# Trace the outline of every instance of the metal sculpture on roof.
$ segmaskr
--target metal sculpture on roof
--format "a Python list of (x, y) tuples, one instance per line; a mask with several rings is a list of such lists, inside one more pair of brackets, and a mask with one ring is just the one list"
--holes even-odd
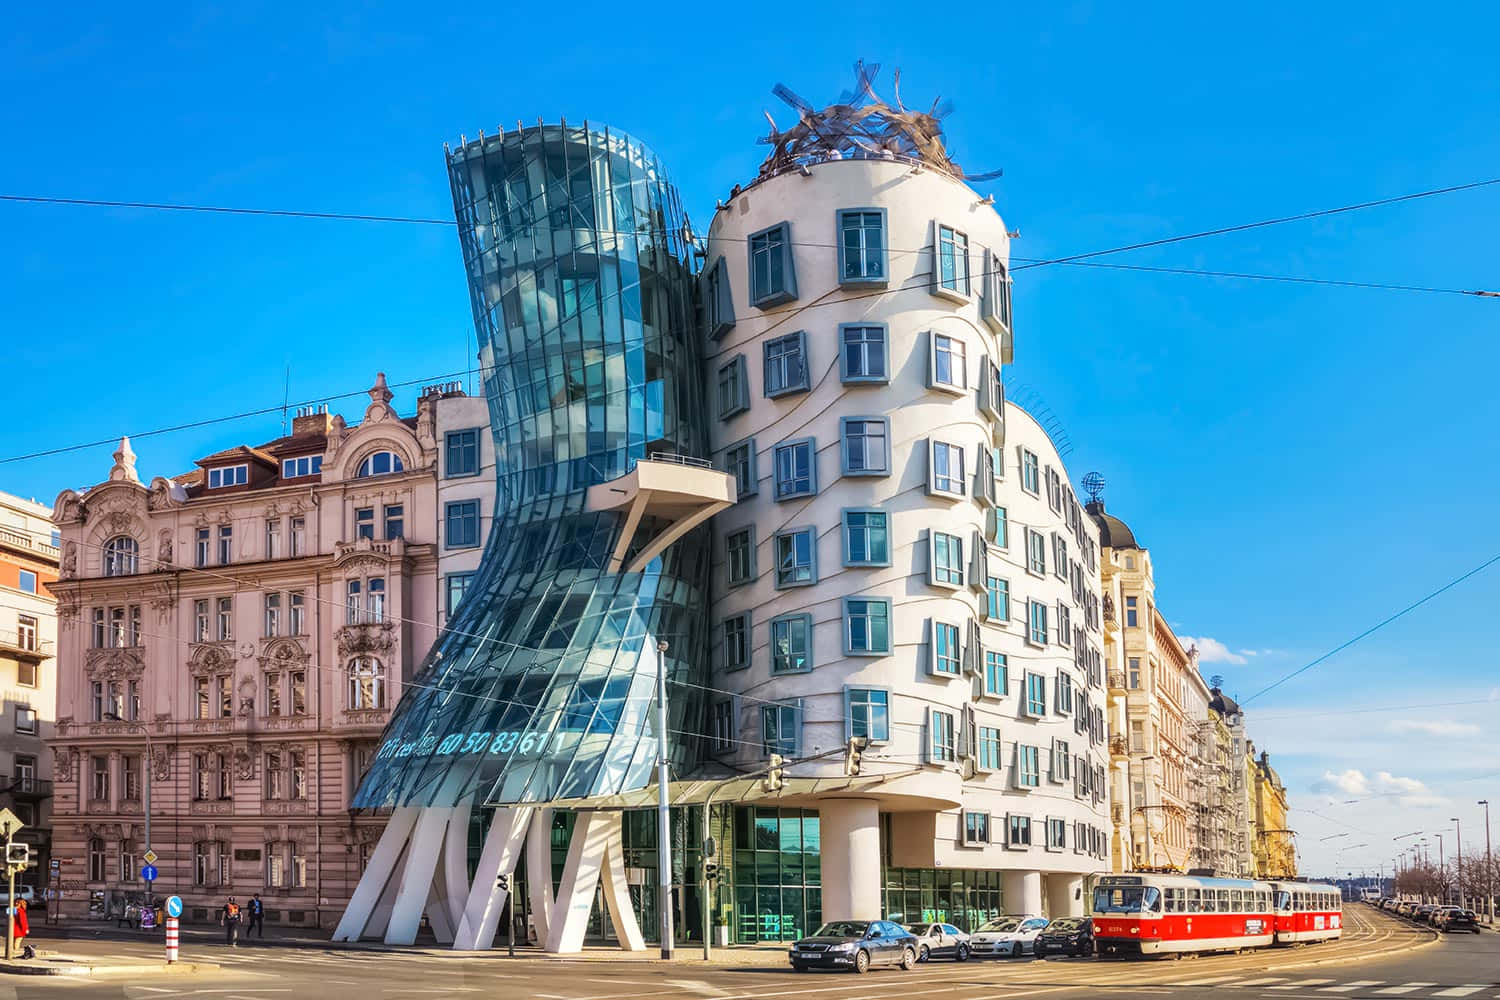
[(838, 102), (819, 111), (780, 82), (771, 91), (799, 114), (799, 123), (782, 132), (769, 112), (765, 112), (771, 133), (758, 141), (774, 148), (759, 169), (762, 177), (827, 159), (856, 158), (893, 158), (910, 160), (967, 181), (982, 181), (1000, 177), (1002, 170), (968, 175), (950, 159), (944, 143), (942, 119), (952, 112), (952, 102), (937, 98), (927, 112), (908, 110), (901, 101), (899, 68), (893, 73), (894, 107), (880, 98), (873, 87), (881, 65), (855, 62), (855, 90), (843, 92)]

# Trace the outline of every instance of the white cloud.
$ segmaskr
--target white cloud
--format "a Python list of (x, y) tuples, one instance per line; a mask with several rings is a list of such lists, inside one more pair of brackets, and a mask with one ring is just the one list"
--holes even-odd
[(1400, 734), (1418, 734), (1436, 737), (1467, 737), (1479, 735), (1480, 727), (1474, 724), (1442, 720), (1424, 720), (1398, 719), (1390, 722), (1387, 727), (1390, 732)]
[(1183, 639), (1188, 645), (1197, 647), (1200, 663), (1227, 663), (1241, 665), (1248, 663), (1246, 656), (1231, 651), (1222, 641), (1209, 637), (1198, 637), (1184, 636)]
[(1357, 769), (1350, 769), (1339, 773), (1325, 771), (1321, 780), (1313, 784), (1313, 791), (1326, 794), (1336, 791), (1349, 796), (1362, 796), (1370, 793), (1371, 787), (1365, 775)]

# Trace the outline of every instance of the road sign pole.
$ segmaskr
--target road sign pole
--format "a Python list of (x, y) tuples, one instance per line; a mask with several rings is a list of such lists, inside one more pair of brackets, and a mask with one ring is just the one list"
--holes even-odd
[[(9, 895), (7, 899), (8, 915), (5, 956), (7, 961), (13, 960), (15, 956), (15, 918), (16, 912), (15, 889), (15, 868), (7, 865)], [(7, 858), (10, 841), (9, 832), (7, 829)]]

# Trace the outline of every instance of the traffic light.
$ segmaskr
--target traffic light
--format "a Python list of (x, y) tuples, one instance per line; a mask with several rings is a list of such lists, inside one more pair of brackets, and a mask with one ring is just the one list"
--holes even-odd
[(28, 843), (11, 841), (6, 843), (6, 864), (10, 867), (28, 867), (31, 863), (31, 847)]
[(703, 871), (704, 879), (708, 881), (716, 880), (719, 876), (719, 867), (717, 862), (714, 858), (709, 858), (704, 861)]
[(784, 766), (784, 758), (778, 754), (771, 754), (769, 760), (769, 766), (763, 782), (764, 791), (771, 792), (781, 790), (784, 784), (783, 770)]
[(849, 738), (846, 749), (845, 766), (845, 774), (849, 777), (859, 776), (861, 767), (862, 755), (868, 744), (867, 737), (855, 736)]

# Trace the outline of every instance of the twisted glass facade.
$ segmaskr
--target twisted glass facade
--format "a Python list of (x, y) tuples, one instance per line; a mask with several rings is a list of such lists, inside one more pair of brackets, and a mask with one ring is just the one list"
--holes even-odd
[[(654, 700), (657, 669), (669, 672), (668, 748), (680, 773), (694, 764), (704, 682), (709, 551), (705, 529), (689, 532), (639, 573), (608, 573), (605, 567), (626, 519), (623, 512), (586, 510), (587, 487), (620, 478), (653, 452), (706, 455), (693, 293), (693, 261), (678, 195), (652, 151), (626, 135), (587, 124), (539, 126), (470, 142), (448, 154), (448, 167), (476, 324), (497, 460), (497, 507), (483, 562), (458, 612), (403, 697), (353, 804), (359, 807), (536, 802), (616, 793), (645, 786), (659, 748)], [(648, 515), (636, 537), (655, 534)]]

